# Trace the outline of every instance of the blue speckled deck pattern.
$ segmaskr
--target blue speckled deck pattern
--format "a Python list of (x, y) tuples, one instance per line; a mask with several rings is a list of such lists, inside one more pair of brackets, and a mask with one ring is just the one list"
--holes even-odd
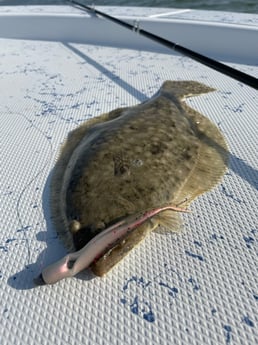
[[(23, 344), (205, 344), (258, 345), (258, 118), (258, 93), (251, 88), (200, 65), (185, 57), (148, 52), (80, 44), (0, 39), (0, 205), (0, 345)], [(66, 252), (52, 225), (49, 204), (49, 187), (52, 170), (62, 144), (70, 131), (87, 119), (121, 106), (130, 106), (145, 100), (159, 89), (163, 80), (195, 80), (214, 87), (217, 91), (186, 100), (188, 104), (213, 120), (225, 135), (230, 147), (230, 165), (225, 177), (215, 189), (201, 197), (191, 205), (192, 213), (184, 215), (184, 230), (178, 234), (152, 234), (105, 277), (92, 279), (92, 275), (86, 271), (75, 278), (64, 280), (53, 286), (33, 287), (32, 281), (46, 265), (63, 256)], [(258, 76), (258, 66), (233, 65), (245, 72)]]

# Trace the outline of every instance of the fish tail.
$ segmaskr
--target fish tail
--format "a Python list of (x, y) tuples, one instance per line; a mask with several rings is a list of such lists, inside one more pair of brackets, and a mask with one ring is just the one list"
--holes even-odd
[(210, 92), (215, 91), (215, 89), (201, 83), (194, 81), (165, 81), (162, 86), (160, 92), (160, 94), (170, 98), (172, 97), (181, 98), (181, 99), (188, 96), (192, 96)]

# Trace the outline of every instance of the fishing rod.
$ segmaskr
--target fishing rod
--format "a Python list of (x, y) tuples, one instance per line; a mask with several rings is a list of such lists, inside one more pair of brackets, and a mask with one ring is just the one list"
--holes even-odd
[(73, 0), (69, 0), (69, 2), (78, 6), (89, 12), (92, 12), (124, 27), (135, 32), (140, 35), (144, 36), (165, 46), (190, 58), (211, 68), (243, 83), (257, 90), (258, 90), (258, 79), (252, 76), (233, 68), (213, 59), (194, 51), (152, 33), (142, 29), (137, 25), (132, 25), (126, 22), (109, 15), (94, 8), (89, 6), (85, 5)]

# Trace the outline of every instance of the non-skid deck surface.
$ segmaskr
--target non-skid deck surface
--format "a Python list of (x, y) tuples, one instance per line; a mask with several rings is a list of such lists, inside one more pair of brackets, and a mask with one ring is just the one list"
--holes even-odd
[[(0, 344), (214, 344), (258, 344), (258, 338), (258, 172), (258, 125), (257, 121), (258, 95), (254, 90), (183, 57), (162, 55), (154, 53), (85, 45), (1, 39), (0, 44), (0, 165), (1, 183), (0, 206)], [(184, 215), (184, 232), (164, 235), (153, 233), (118, 266), (104, 278), (92, 278), (90, 274), (84, 273), (75, 278), (64, 280), (53, 286), (33, 287), (32, 281), (46, 265), (64, 255), (65, 250), (52, 225), (49, 204), (49, 185), (52, 169), (62, 143), (70, 131), (87, 119), (118, 107), (134, 105), (146, 99), (158, 90), (163, 81), (168, 79), (196, 80), (216, 88), (215, 92), (187, 100), (188, 104), (205, 114), (219, 126), (228, 140), (230, 148), (230, 167), (223, 180), (216, 189), (200, 198), (191, 205), (192, 214)], [(258, 77), (258, 67), (239, 65), (235, 67)]]

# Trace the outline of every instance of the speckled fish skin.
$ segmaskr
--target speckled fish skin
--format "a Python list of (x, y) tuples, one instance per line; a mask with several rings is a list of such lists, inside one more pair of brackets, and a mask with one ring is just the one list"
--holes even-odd
[[(60, 226), (68, 230), (64, 235), (69, 239), (70, 232), (76, 250), (80, 249), (98, 233), (126, 216), (168, 204), (187, 206), (199, 195), (211, 189), (218, 182), (225, 171), (227, 162), (227, 145), (223, 136), (217, 127), (208, 118), (188, 107), (182, 97), (209, 92), (215, 90), (194, 81), (166, 81), (157, 94), (148, 101), (133, 107), (117, 109), (87, 122), (71, 133), (62, 151), (56, 167), (55, 177), (52, 184), (54, 212)], [(166, 225), (170, 217), (169, 227), (176, 226), (177, 218), (173, 212), (165, 211), (154, 217), (111, 246), (104, 255), (92, 264), (92, 271), (99, 276), (105, 274), (151, 231), (161, 224)]]

